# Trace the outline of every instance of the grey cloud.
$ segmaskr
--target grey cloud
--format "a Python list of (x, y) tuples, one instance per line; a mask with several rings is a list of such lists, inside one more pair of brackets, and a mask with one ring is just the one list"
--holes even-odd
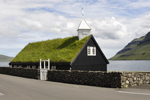
[(150, 30), (150, 22), (144, 22), (144, 24), (143, 22), (141, 26), (145, 28), (149, 28)]
[(100, 21), (96, 21), (92, 24), (91, 24), (94, 30), (94, 34), (98, 37), (105, 39), (121, 39), (125, 36), (127, 35), (127, 31), (126, 26), (125, 26), (121, 23), (119, 21), (115, 21), (117, 20), (113, 17), (109, 18), (107, 18)]
[[(86, 3), (86, 5), (81, 2), (76, 2), (76, 0), (70, 0), (65, 2), (58, 0), (6, 0), (6, 2), (2, 1), (0, 1), (0, 8), (1, 6), (0, 15), (0, 38), (2, 38), (10, 41), (5, 41), (1, 39), (0, 42), (4, 44), (0, 47), (11, 43), (12, 46), (8, 46), (3, 48), (3, 50), (7, 49), (22, 48), (27, 44), (30, 42), (38, 41), (60, 37), (65, 37), (75, 35), (77, 35), (77, 28), (82, 18), (81, 13), (81, 8), (83, 4), (84, 6), (85, 18), (92, 28), (92, 33), (95, 37), (99, 39), (98, 43), (108, 52), (115, 48), (121, 48), (122, 44), (122, 41), (125, 45), (129, 41), (136, 37), (140, 35), (146, 34), (146, 31), (149, 30), (149, 22), (150, 15), (145, 16), (147, 17), (141, 16), (137, 16), (137, 18), (134, 18), (126, 19), (126, 16), (120, 15), (118, 14), (116, 10), (112, 9), (116, 7), (118, 9), (116, 5), (109, 3), (105, 0), (102, 0), (105, 2), (99, 2), (91, 4), (90, 3)], [(43, 9), (45, 8), (52, 8), (55, 10), (53, 11), (47, 11)], [(14, 55), (18, 53), (14, 50)], [(109, 17), (115, 15), (116, 19), (113, 17)], [(109, 45), (112, 48), (107, 49)], [(121, 18), (125, 18), (126, 20), (122, 19), (122, 21)], [(115, 49), (112, 53), (116, 52), (115, 51)], [(122, 11), (121, 9), (118, 11)], [(33, 10), (36, 9), (38, 10)]]

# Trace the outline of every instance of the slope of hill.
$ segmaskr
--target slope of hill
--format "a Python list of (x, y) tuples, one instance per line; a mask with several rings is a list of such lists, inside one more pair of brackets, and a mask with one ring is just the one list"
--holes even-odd
[(10, 61), (14, 58), (13, 57), (9, 57), (4, 55), (0, 55), (0, 62), (9, 61)]
[(139, 38), (133, 40), (129, 43), (121, 50), (113, 57), (109, 59), (111, 60), (150, 60), (150, 33), (149, 31), (146, 35)]

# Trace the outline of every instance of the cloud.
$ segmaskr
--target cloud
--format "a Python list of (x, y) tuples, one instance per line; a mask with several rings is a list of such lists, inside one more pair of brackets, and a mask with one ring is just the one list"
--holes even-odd
[(147, 15), (143, 15), (136, 18), (130, 20), (130, 23), (126, 24), (127, 27), (129, 32), (133, 35), (132, 38), (136, 38), (135, 37), (137, 38), (143, 36), (148, 32), (149, 32), (150, 28), (148, 24), (149, 24), (149, 18), (150, 18), (149, 14)]
[(149, 7), (150, 5), (150, 4), (149, 0), (139, 0), (136, 2), (134, 2), (129, 5), (130, 6), (133, 8), (138, 8), (145, 7)]
[(93, 28), (92, 27), (93, 31), (94, 29), (93, 34), (99, 38), (108, 39), (116, 39), (114, 40), (118, 39), (122, 39), (127, 33), (127, 31), (126, 26), (125, 26), (114, 18), (115, 17), (110, 17), (112, 18), (106, 18), (102, 20), (95, 20), (94, 23), (93, 21), (91, 25)]
[(98, 43), (102, 48), (108, 57), (113, 55), (120, 49), (124, 47), (127, 43), (133, 39), (146, 34), (149, 30), (150, 24), (149, 19), (150, 21), (150, 12), (144, 9), (140, 10), (140, 8), (147, 7), (149, 8), (149, 3), (146, 4), (147, 1), (136, 1), (138, 2), (127, 0), (113, 0), (109, 1), (105, 0), (80, 0), (82, 1), (76, 0), (20, 0), (0, 0), (0, 39), (1, 45), (0, 50), (1, 48), (0, 54), (3, 53), (2, 50), (6, 51), (7, 55), (15, 56), (22, 48), (30, 42), (34, 42), (39, 41), (56, 38), (72, 36), (77, 35), (77, 29), (82, 17), (81, 7), (83, 7), (85, 14), (85, 19), (92, 28), (92, 33), (95, 37), (97, 39)]

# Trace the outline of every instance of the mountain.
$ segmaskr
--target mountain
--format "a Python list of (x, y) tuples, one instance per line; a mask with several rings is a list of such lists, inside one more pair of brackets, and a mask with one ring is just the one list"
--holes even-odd
[(137, 38), (133, 40), (129, 43), (121, 50), (118, 52), (117, 53), (114, 57), (110, 58), (110, 60), (150, 60), (150, 33), (149, 31), (146, 35), (139, 38)]
[(10, 61), (14, 58), (13, 57), (9, 57), (4, 55), (0, 55), (0, 61)]

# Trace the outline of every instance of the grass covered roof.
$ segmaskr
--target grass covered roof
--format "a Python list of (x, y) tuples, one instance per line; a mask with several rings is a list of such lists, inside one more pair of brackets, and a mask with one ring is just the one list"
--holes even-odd
[(71, 62), (76, 56), (82, 48), (90, 36), (86, 37), (83, 39), (79, 41), (77, 36), (75, 36), (73, 37), (61, 38), (50, 40), (38, 42), (30, 43), (23, 49), (18, 54), (11, 62), (39, 62), (40, 59), (45, 60), (49, 58), (51, 62)]

